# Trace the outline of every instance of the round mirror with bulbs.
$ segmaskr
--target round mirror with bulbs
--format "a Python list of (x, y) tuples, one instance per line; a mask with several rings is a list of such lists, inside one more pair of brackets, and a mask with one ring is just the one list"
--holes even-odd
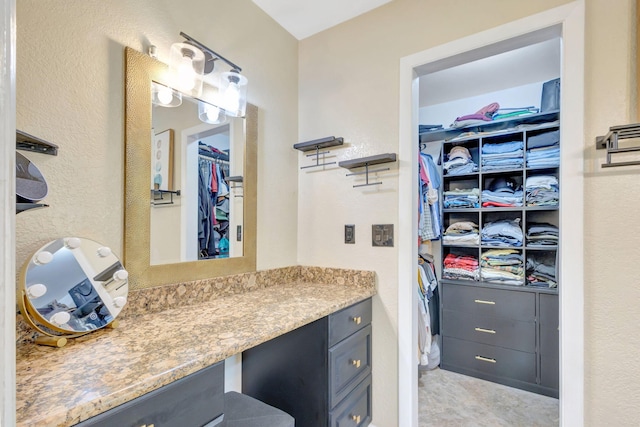
[(26, 322), (41, 334), (36, 339), (36, 343), (60, 347), (66, 345), (66, 339), (79, 336), (108, 326), (115, 327), (116, 323), (115, 319), (127, 302), (128, 288), (128, 274), (118, 258), (108, 247), (87, 238), (69, 237), (49, 242), (33, 254), (22, 267), (18, 284), (17, 297), (20, 310)]

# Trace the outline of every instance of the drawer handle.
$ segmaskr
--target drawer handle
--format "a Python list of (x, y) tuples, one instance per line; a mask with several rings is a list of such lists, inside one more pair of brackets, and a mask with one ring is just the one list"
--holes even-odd
[(351, 415), (351, 419), (357, 424), (359, 424), (361, 421), (361, 416), (359, 415), (355, 416), (357, 415)]
[(480, 332), (492, 334), (496, 334), (496, 331), (491, 329), (486, 329), (477, 327), (476, 326), (475, 331)]
[(497, 304), (493, 301), (490, 301), (475, 299), (474, 302), (480, 304), (494, 305)]
[(359, 359), (357, 360), (353, 360), (352, 359), (351, 364), (357, 368), (359, 368), (361, 365), (361, 360)]
[(496, 359), (483, 357), (478, 355), (476, 355), (475, 358), (477, 360), (492, 363), (497, 363)]
[(352, 317), (352, 321), (357, 325), (361, 324), (362, 319), (361, 316), (357, 316), (359, 317)]

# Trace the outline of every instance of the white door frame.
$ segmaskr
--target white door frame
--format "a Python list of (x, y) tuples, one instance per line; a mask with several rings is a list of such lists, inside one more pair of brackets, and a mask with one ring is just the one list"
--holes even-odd
[(418, 105), (418, 77), (426, 67), (465, 56), (469, 57), (482, 48), (527, 37), (530, 33), (539, 32), (550, 27), (558, 27), (562, 38), (562, 59), (561, 74), (562, 88), (561, 111), (572, 113), (562, 115), (561, 140), (561, 163), (560, 178), (563, 188), (560, 216), (561, 244), (559, 250), (561, 259), (560, 286), (560, 424), (566, 426), (584, 425), (584, 336), (583, 229), (584, 197), (583, 193), (584, 133), (584, 0), (577, 0), (568, 4), (402, 58), (400, 62), (399, 137), (399, 198), (398, 214), (401, 219), (398, 236), (398, 426), (418, 426), (417, 367), (417, 295), (415, 291), (417, 250), (417, 189)]
[(15, 94), (15, 81), (16, 13), (15, 0), (2, 0), (2, 10), (0, 22), (0, 34), (2, 34), (2, 51), (0, 57), (0, 198), (3, 202), (0, 208), (0, 223), (2, 227), (0, 238), (0, 347), (0, 427), (15, 425), (16, 396), (15, 391), (15, 339), (16, 335), (15, 314), (15, 170), (15, 123), (16, 117)]

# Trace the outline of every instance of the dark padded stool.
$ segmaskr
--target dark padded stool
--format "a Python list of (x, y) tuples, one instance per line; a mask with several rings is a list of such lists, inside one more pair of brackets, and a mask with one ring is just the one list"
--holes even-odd
[(219, 426), (224, 427), (295, 427), (295, 421), (293, 417), (285, 412), (262, 402), (249, 396), (235, 392), (226, 392), (224, 395), (224, 420)]

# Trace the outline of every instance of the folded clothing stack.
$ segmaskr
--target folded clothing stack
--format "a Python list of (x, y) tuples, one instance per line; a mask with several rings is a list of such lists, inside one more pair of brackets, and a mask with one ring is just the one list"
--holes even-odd
[(486, 143), (482, 144), (482, 168), (484, 171), (513, 169), (517, 169), (522, 167), (524, 162), (523, 151), (523, 141), (507, 141), (509, 142), (491, 143)]
[(557, 283), (555, 263), (555, 259), (543, 258), (536, 258), (528, 257), (526, 264), (527, 281), (529, 286), (548, 288), (557, 288)]
[(479, 227), (476, 223), (469, 221), (459, 221), (449, 225), (443, 235), (443, 243), (453, 245), (479, 245), (480, 240), (479, 231)]
[(469, 255), (458, 255), (450, 253), (444, 258), (442, 277), (446, 279), (469, 280), (479, 280), (479, 265), (477, 257)]
[(539, 168), (558, 167), (560, 162), (560, 150), (559, 146), (560, 132), (559, 130), (552, 131), (543, 133), (529, 137), (527, 141), (527, 151), (526, 155), (527, 161), (527, 167), (534, 168)]
[(444, 198), (443, 204), (444, 208), (479, 208), (479, 201), (480, 191), (477, 187), (472, 189), (456, 189), (443, 192)]
[(492, 180), (488, 189), (482, 191), (482, 207), (515, 207), (523, 205), (523, 192), (520, 185), (519, 185), (512, 179), (508, 177), (497, 177)]
[(525, 180), (526, 200), (527, 206), (558, 206), (559, 202), (559, 187), (558, 180), (555, 176), (549, 175), (537, 175), (535, 176), (530, 176)]
[(481, 274), (482, 280), (504, 284), (520, 286), (524, 285), (524, 266), (522, 254), (518, 250), (510, 249), (491, 249), (482, 253), (481, 258)]
[(527, 245), (531, 247), (544, 246), (558, 246), (559, 232), (558, 227), (547, 223), (530, 223), (527, 228), (526, 235), (526, 239)]
[(523, 233), (520, 224), (520, 219), (514, 220), (500, 220), (493, 222), (486, 223), (482, 229), (481, 234), (481, 240), (483, 245), (502, 246), (514, 246), (518, 247), (522, 246), (523, 240)]
[(446, 156), (446, 160), (443, 164), (443, 170), (445, 175), (461, 175), (476, 172), (478, 171), (478, 165), (474, 162), (468, 149), (463, 146), (454, 146)]

